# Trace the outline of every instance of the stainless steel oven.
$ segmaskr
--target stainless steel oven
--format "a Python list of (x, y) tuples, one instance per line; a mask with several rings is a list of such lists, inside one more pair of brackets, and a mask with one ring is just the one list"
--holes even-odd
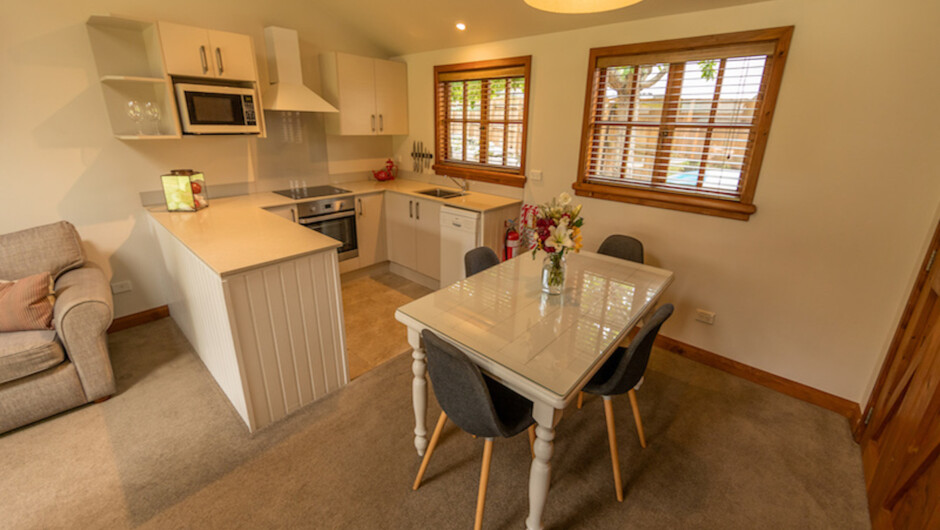
[(353, 196), (337, 199), (325, 199), (298, 204), (298, 216), (300, 224), (341, 242), (342, 246), (338, 250), (338, 257), (340, 261), (357, 257), (358, 251), (356, 228), (356, 217)]

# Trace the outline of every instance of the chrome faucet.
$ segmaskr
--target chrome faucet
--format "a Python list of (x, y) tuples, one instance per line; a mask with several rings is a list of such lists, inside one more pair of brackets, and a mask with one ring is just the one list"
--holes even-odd
[(469, 190), (469, 183), (466, 178), (461, 178), (458, 182), (458, 179), (454, 177), (448, 175), (448, 178), (454, 182), (461, 190), (465, 195)]

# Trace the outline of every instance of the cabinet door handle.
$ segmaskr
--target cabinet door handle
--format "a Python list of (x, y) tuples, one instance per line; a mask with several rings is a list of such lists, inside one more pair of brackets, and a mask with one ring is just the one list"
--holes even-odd
[(361, 198), (357, 198), (358, 210), (358, 215), (361, 217), (363, 214)]
[(413, 218), (413, 201), (410, 200), (409, 203), (409, 218)]
[(375, 132), (376, 130), (376, 117), (374, 113), (372, 116), (371, 114), (371, 128), (372, 132)]
[(204, 74), (208, 72), (208, 65), (207, 60), (206, 49), (204, 45), (199, 48), (200, 52), (200, 56), (202, 69)]
[(297, 221), (296, 216), (296, 212), (294, 208), (291, 208), (290, 210), (291, 214), (291, 218), (292, 222), (296, 223)]
[(415, 207), (415, 216), (417, 220), (420, 220), (420, 202), (417, 202), (416, 200)]
[(219, 47), (217, 47), (216, 50), (216, 56), (218, 63), (218, 71), (219, 75), (222, 75), (224, 71), (223, 61), (222, 58), (221, 51)]
[(384, 123), (383, 114), (379, 114), (379, 132), (384, 131)]

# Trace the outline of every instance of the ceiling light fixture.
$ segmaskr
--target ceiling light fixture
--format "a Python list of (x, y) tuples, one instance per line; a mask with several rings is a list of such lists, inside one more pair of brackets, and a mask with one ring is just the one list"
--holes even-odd
[(608, 11), (618, 9), (639, 3), (641, 0), (524, 0), (528, 5), (537, 9), (554, 13), (572, 14), (593, 13)]
[(463, 31), (466, 30), (466, 24), (465, 24), (462, 22), (457, 22), (455, 26), (459, 31)]

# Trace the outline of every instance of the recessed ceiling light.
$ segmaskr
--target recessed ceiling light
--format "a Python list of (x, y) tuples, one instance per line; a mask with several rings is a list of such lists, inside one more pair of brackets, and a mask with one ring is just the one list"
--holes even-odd
[(643, 0), (525, 0), (526, 3), (532, 7), (545, 11), (556, 13), (572, 14), (585, 13), (593, 13), (607, 11), (626, 7), (638, 3)]
[(463, 31), (466, 30), (466, 24), (465, 24), (462, 22), (457, 22), (455, 26), (459, 31)]

